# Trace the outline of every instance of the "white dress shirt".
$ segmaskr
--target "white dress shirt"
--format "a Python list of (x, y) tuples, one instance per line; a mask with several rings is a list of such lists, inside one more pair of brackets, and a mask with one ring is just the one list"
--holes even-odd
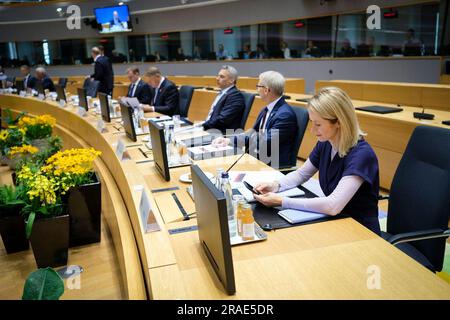
[(263, 133), (266, 129), (268, 120), (273, 109), (276, 104), (282, 97), (281, 95), (279, 98), (273, 101), (266, 106), (268, 110), (266, 114), (264, 119), (260, 122), (260, 131), (261, 129)]
[(130, 85), (134, 86), (132, 92), (130, 93), (130, 97), (134, 97), (135, 95), (135, 94), (138, 84), (141, 80), (141, 78), (138, 78), (138, 80)]
[(219, 101), (228, 91), (230, 89), (235, 86), (233, 85), (230, 86), (224, 89), (222, 89), (216, 97), (211, 106), (210, 110), (206, 119), (207, 122), (211, 117), (214, 110), (214, 108)]

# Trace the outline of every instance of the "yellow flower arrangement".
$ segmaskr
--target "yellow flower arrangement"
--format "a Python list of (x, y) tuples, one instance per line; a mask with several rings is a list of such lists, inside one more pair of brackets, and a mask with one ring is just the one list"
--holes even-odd
[(55, 154), (46, 161), (47, 165), (42, 168), (42, 172), (53, 172), (54, 176), (59, 176), (63, 174), (83, 175), (93, 171), (93, 163), (96, 158), (102, 154), (98, 151), (92, 148), (88, 149), (71, 149), (59, 152)]
[(55, 204), (57, 200), (56, 192), (57, 188), (54, 180), (50, 178), (50, 179), (41, 173), (37, 173), (31, 177), (27, 184), (29, 189), (27, 193), (28, 196), (31, 201), (36, 198), (38, 198), (42, 206), (50, 204)]
[(9, 134), (7, 130), (1, 130), (0, 135), (0, 140), (2, 141), (6, 141), (8, 137)]
[(19, 147), (16, 146), (11, 148), (9, 152), (9, 156), (12, 157), (15, 155), (20, 154), (34, 154), (38, 152), (39, 150), (39, 149), (31, 145), (23, 145)]
[(18, 182), (19, 181), (22, 181), (26, 183), (33, 178), (34, 174), (31, 169), (28, 165), (25, 165), (21, 167), (20, 171), (19, 171), (16, 173)]
[(36, 125), (47, 125), (53, 127), (56, 123), (56, 119), (53, 117), (49, 115), (40, 115), (42, 116), (32, 117), (25, 116), (20, 119), (18, 123), (19, 127), (23, 128), (24, 127)]

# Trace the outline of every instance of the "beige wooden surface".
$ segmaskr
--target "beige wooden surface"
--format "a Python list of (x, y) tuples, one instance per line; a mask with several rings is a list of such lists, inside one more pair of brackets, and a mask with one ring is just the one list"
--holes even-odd
[[(271, 232), (267, 241), (233, 248), (237, 294), (231, 297), (226, 296), (200, 248), (196, 231), (170, 236), (166, 230), (196, 223), (195, 218), (188, 221), (179, 221), (173, 213), (173, 205), (166, 201), (158, 200), (165, 192), (151, 193), (155, 188), (178, 187), (177, 193), (183, 205), (190, 213), (193, 209), (192, 200), (183, 193), (188, 184), (179, 182), (179, 177), (190, 170), (188, 166), (171, 170), (171, 182), (164, 181), (154, 167), (154, 162), (135, 164), (134, 159), (120, 162), (114, 154), (115, 143), (121, 138), (129, 147), (131, 155), (138, 155), (132, 149), (137, 148), (142, 138), (136, 143), (127, 140), (122, 133), (108, 125), (108, 132), (101, 134), (95, 130), (97, 118), (91, 111), (88, 117), (82, 118), (74, 114), (72, 109), (63, 109), (51, 102), (43, 102), (28, 98), (0, 96), (0, 105), (15, 105), (36, 114), (50, 113), (56, 116), (60, 125), (80, 134), (88, 144), (103, 152), (102, 159), (113, 176), (127, 210), (129, 222), (133, 229), (136, 247), (139, 251), (145, 280), (150, 292), (150, 297), (156, 299), (165, 298), (169, 299), (182, 298), (190, 299), (205, 298), (306, 299), (324, 298), (363, 299), (385, 298), (390, 299), (427, 298), (450, 299), (450, 286), (410, 258), (351, 219), (346, 219), (314, 224)], [(142, 186), (149, 195), (155, 217), (161, 228), (160, 232), (143, 233), (138, 207)], [(204, 170), (214, 173), (217, 167), (227, 168), (236, 160), (235, 156), (196, 162)], [(382, 290), (371, 290), (367, 289), (368, 267), (377, 266), (381, 272)], [(233, 170), (270, 170), (269, 168), (246, 154)], [(122, 242), (122, 250), (127, 251), (132, 243)]]
[[(316, 91), (321, 88), (327, 86), (336, 86), (346, 91), (352, 99), (369, 101), (373, 101), (403, 106), (423, 107), (427, 109), (433, 109), (445, 111), (450, 111), (450, 106), (448, 103), (450, 96), (450, 85), (446, 84), (403, 83), (393, 82), (360, 81), (346, 80), (334, 80), (326, 81), (318, 80), (315, 85)], [(426, 112), (434, 113), (435, 110), (427, 110)]]

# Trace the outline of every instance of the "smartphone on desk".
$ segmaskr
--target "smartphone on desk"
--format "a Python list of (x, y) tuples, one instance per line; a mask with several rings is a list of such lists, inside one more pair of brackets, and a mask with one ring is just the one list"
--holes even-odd
[(254, 187), (245, 181), (243, 181), (243, 183), (247, 189), (248, 189), (253, 193), (258, 195), (262, 194), (261, 193), (255, 190), (254, 191)]

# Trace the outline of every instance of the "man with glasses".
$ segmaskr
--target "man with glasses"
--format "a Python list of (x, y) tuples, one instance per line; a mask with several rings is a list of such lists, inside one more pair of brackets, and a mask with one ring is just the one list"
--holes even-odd
[(219, 93), (216, 97), (211, 106), (207, 117), (203, 125), (204, 130), (213, 129), (221, 130), (224, 134), (226, 129), (239, 129), (245, 107), (244, 98), (241, 92), (236, 87), (236, 83), (238, 75), (237, 70), (231, 66), (225, 65), (220, 69), (216, 78), (217, 84), (220, 89)]
[[(283, 97), (285, 79), (280, 73), (273, 71), (268, 71), (260, 74), (258, 83), (256, 87), (261, 99), (266, 103), (266, 107), (262, 109), (258, 116), (253, 128), (242, 134), (234, 136), (232, 139), (221, 137), (215, 139), (212, 144), (215, 146), (225, 146), (231, 143), (236, 146), (245, 144), (250, 153), (255, 152), (260, 160), (276, 168), (290, 166), (289, 160), (293, 151), (295, 153), (294, 143), (298, 128), (296, 116), (292, 108), (285, 101)], [(278, 154), (272, 154), (272, 150), (278, 147)]]

